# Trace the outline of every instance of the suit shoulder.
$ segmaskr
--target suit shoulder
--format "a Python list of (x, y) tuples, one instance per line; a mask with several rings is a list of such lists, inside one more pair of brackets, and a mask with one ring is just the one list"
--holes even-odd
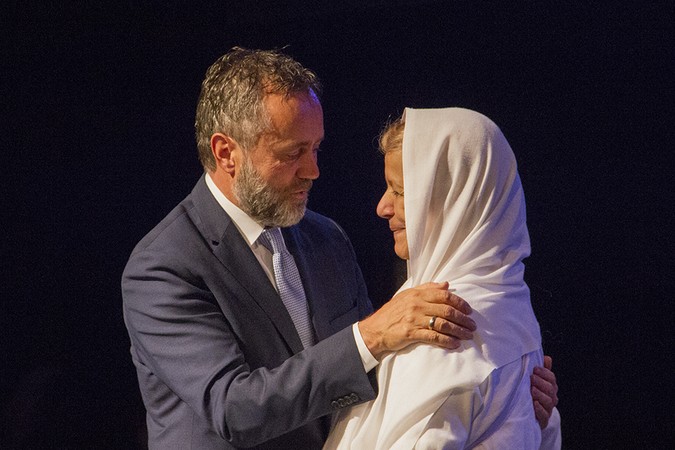
[(139, 241), (132, 252), (133, 254), (154, 248), (161, 248), (166, 249), (182, 247), (187, 244), (190, 236), (198, 236), (196, 225), (193, 212), (194, 206), (193, 202), (188, 198), (186, 198), (176, 206), (155, 226)]

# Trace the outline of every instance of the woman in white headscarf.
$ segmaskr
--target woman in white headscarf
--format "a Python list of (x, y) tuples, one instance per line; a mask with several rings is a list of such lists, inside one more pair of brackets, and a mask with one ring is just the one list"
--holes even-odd
[[(542, 433), (535, 419), (530, 390), (530, 376), (534, 367), (542, 365), (540, 330), (532, 309), (522, 261), (531, 252), (526, 222), (524, 197), (513, 152), (498, 127), (486, 117), (473, 111), (459, 108), (439, 109), (406, 109), (403, 117), (387, 129), (381, 138), (387, 188), (377, 208), (378, 215), (388, 220), (394, 236), (396, 254), (408, 262), (408, 279), (401, 289), (432, 281), (449, 281), (451, 288), (471, 305), (477, 328), (473, 340), (464, 341), (456, 351), (428, 345), (415, 345), (383, 358), (377, 369), (379, 393), (375, 400), (340, 413), (325, 448), (366, 449), (436, 449), (475, 448), (530, 449), (560, 447), (559, 416), (556, 409), (542, 439)], [(441, 327), (441, 320), (431, 316), (428, 327)]]

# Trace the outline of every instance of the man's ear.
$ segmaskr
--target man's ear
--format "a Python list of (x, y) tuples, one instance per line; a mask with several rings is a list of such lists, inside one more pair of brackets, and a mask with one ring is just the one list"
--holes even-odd
[(229, 174), (234, 176), (234, 171), (238, 164), (241, 150), (237, 143), (230, 137), (221, 133), (216, 133), (211, 136), (211, 148), (217, 167)]

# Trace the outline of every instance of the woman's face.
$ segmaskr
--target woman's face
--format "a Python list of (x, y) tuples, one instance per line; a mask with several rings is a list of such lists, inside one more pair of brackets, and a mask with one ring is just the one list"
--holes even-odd
[(405, 260), (409, 259), (409, 254), (405, 222), (404, 191), (402, 163), (402, 151), (393, 151), (385, 154), (384, 160), (385, 170), (385, 178), (387, 185), (387, 189), (380, 200), (376, 209), (378, 216), (388, 220), (390, 229), (392, 231), (395, 243), (394, 249), (397, 256)]

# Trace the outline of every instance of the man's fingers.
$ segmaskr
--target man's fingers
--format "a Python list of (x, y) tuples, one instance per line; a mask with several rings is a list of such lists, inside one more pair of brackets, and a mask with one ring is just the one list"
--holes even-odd
[[(468, 316), (473, 311), (468, 303), (460, 297), (450, 292), (446, 289), (429, 289), (429, 285), (440, 286), (447, 286), (447, 283), (427, 283), (414, 289), (414, 298), (418, 300), (416, 314), (423, 313), (426, 321), (435, 316), (438, 317), (438, 325), (434, 328), (437, 332), (463, 339), (472, 339), (471, 332), (476, 330), (476, 322)], [(425, 320), (423, 325), (427, 325)]]
[(531, 377), (531, 385), (544, 393), (549, 397), (553, 399), (554, 403), (557, 404), (557, 395), (558, 387), (555, 382), (551, 382), (544, 378), (539, 375), (536, 370)]
[(434, 345), (448, 349), (457, 349), (461, 344), (461, 340), (454, 337), (442, 334), (435, 331), (429, 330), (420, 330), (420, 341), (426, 342)]
[(558, 385), (556, 382), (555, 374), (550, 370), (543, 367), (538, 366), (534, 368), (534, 373), (537, 377), (541, 378), (548, 383), (555, 385), (557, 390)]
[(544, 367), (549, 370), (552, 370), (552, 357), (547, 355), (545, 355), (544, 358)]
[(546, 389), (546, 388), (543, 389), (535, 385), (534, 379), (531, 386), (531, 392), (532, 398), (540, 403), (548, 411), (549, 415), (558, 402), (558, 398), (556, 393)]
[(421, 292), (425, 292), (429, 295), (424, 299), (432, 303), (443, 303), (467, 315), (472, 313), (472, 308), (465, 300), (453, 293), (453, 289), (447, 290), (448, 283), (426, 283), (416, 288)]
[[(436, 305), (432, 303), (427, 304), (429, 317), (429, 321), (424, 323), (431, 330), (446, 336), (461, 340), (472, 339), (473, 333), (476, 329), (476, 322), (467, 315), (473, 311), (466, 301), (446, 290), (441, 292), (443, 293), (440, 304)], [(443, 347), (450, 348), (455, 348), (460, 344), (450, 341)], [(443, 339), (439, 335), (433, 339)]]
[(533, 400), (537, 401), (541, 404), (548, 410), (553, 408), (551, 397), (546, 394), (546, 393), (535, 386), (532, 386), (531, 391), (532, 396)]
[(547, 428), (546, 427), (550, 418), (550, 414), (539, 402), (535, 400), (534, 405), (535, 415), (541, 429)]
[(470, 306), (465, 300), (451, 292), (449, 294), (448, 301), (449, 299), (449, 304), (461, 312), (465, 314), (471, 314), (472, 310)]
[(464, 340), (472, 339), (473, 335), (472, 330), (475, 330), (476, 326), (471, 319), (469, 319), (473, 325), (467, 325), (461, 326), (449, 321), (442, 318), (437, 318), (435, 322), (434, 330), (445, 335), (453, 337)]
[(541, 376), (541, 374), (535, 368), (534, 372), (531, 378), (531, 384), (539, 389), (543, 391), (548, 391), (546, 392), (552, 391), (553, 387), (553, 383), (552, 383), (545, 378)]
[(449, 349), (456, 349), (461, 345), (461, 340), (472, 339), (477, 324), (468, 316), (473, 311), (466, 301), (449, 291), (447, 282), (439, 283), (430, 282), (398, 293), (377, 311), (359, 323), (359, 330), (366, 346), (376, 359), (386, 352), (395, 351), (417, 342), (423, 342)]
[(465, 328), (471, 331), (476, 331), (476, 322), (467, 315), (471, 313), (470, 307), (468, 313), (458, 310), (451, 306), (447, 307), (444, 315), (443, 316), (446, 320), (461, 327)]
[(431, 288), (439, 289), (444, 290), (448, 290), (449, 284), (448, 282), (428, 282), (418, 286), (418, 288), (424, 289)]

